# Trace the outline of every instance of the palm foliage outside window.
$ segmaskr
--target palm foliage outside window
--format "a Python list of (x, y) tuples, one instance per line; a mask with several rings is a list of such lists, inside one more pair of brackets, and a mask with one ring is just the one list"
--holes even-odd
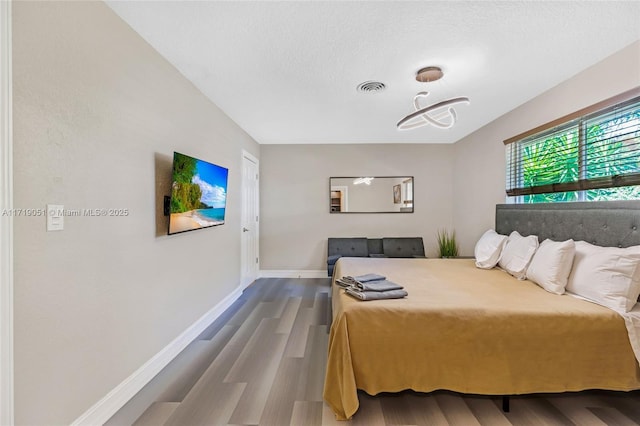
[(640, 90), (636, 89), (630, 93), (636, 97), (619, 102), (619, 97), (613, 103), (606, 101), (534, 130), (506, 141), (507, 184), (506, 191), (508, 196), (516, 197), (514, 201), (525, 203), (640, 199), (640, 99), (637, 95)]

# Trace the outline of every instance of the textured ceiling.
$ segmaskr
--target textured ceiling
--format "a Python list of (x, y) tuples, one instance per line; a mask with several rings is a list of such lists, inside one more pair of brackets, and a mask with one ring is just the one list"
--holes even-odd
[[(412, 2), (396, 1), (349, 2), (309, 1), (287, 2), (147, 1), (127, 2), (107, 1), (110, 7), (196, 86), (259, 143), (452, 143), (516, 107), (640, 38), (640, 2), (481, 1), (461, 2), (435, 1)], [(396, 122), (413, 110), (413, 95), (424, 90), (432, 92), (428, 99), (434, 102), (452, 97), (468, 96), (471, 104), (457, 106), (458, 122), (454, 128), (445, 130), (428, 127), (404, 131), (396, 130)], [(439, 65), (446, 73), (440, 81), (420, 84), (414, 78), (417, 70), (428, 65)], [(374, 93), (358, 93), (355, 86), (367, 80), (382, 81), (388, 86), (385, 91)]]

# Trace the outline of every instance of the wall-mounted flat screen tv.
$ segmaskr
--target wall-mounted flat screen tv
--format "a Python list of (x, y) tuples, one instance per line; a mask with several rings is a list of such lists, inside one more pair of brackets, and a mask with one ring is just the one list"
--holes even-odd
[(169, 234), (173, 234), (225, 224), (225, 216), (227, 193), (228, 169), (223, 167), (176, 152), (174, 152), (170, 205)]

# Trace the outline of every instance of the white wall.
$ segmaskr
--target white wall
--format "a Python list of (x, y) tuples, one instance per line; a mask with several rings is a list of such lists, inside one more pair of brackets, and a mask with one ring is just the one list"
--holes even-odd
[[(453, 183), (453, 145), (408, 144), (404, 145), (386, 144), (355, 144), (351, 145), (261, 145), (261, 219), (260, 266), (262, 270), (326, 270), (327, 237), (374, 237), (423, 236), (427, 255), (436, 255), (436, 234), (439, 229), (452, 227)], [(329, 214), (329, 180), (330, 176), (414, 176), (414, 213), (360, 214)]]
[[(45, 232), (45, 217), (15, 217), (15, 424), (32, 425), (70, 424), (239, 285), (241, 152), (244, 148), (259, 157), (259, 146), (101, 2), (17, 2), (13, 3), (14, 159), (15, 208), (41, 209), (48, 203), (61, 203), (68, 209), (101, 208), (128, 208), (127, 217), (66, 217), (64, 232)], [(227, 222), (224, 226), (166, 237), (166, 219), (161, 213), (162, 197), (169, 194), (172, 151), (176, 150), (230, 168)]]
[(640, 86), (640, 42), (636, 42), (499, 118), (463, 139), (455, 143), (454, 204), (454, 222), (457, 236), (461, 245), (461, 254), (472, 255), (475, 243), (484, 231), (494, 226), (495, 204), (504, 203), (506, 199), (505, 188), (505, 157), (504, 140), (633, 88)]

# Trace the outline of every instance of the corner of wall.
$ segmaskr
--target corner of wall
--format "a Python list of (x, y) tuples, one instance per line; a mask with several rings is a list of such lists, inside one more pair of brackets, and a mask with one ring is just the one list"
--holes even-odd
[(11, 1), (1, 1), (0, 6), (0, 160), (0, 209), (2, 213), (0, 217), (0, 390), (0, 424), (7, 425), (14, 423), (13, 376), (13, 222), (11, 214), (4, 215), (4, 212), (10, 212), (13, 207), (12, 156), (12, 81), (11, 48), (12, 44), (11, 7)]

